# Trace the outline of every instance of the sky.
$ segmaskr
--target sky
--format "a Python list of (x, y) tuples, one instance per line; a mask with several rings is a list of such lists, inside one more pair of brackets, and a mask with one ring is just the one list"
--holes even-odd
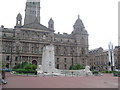
[[(70, 34), (73, 30), (73, 26), (78, 17), (79, 14), (80, 16), (80, 18), (83, 22), (85, 27), (88, 32), (89, 36), (89, 49), (93, 49), (101, 47), (106, 50), (107, 48), (108, 50), (108, 43), (111, 42), (113, 43), (113, 46), (117, 46), (118, 44), (118, 1), (120, 0), (40, 0), (41, 2), (41, 9), (40, 13), (41, 19), (41, 24), (48, 26), (48, 22), (51, 17), (54, 21), (54, 23), (55, 33), (56, 33), (60, 32), (61, 34), (65, 32), (66, 33)], [(15, 26), (16, 22), (16, 17), (19, 12), (22, 14), (22, 22), (24, 22), (25, 10), (25, 4), (27, 0), (0, 0), (0, 25), (4, 25), (5, 28), (12, 28)]]

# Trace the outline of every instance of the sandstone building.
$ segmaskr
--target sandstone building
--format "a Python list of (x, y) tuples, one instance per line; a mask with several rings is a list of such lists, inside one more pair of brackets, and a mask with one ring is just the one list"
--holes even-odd
[[(22, 15), (19, 13), (16, 18), (16, 24), (14, 28), (6, 28), (3, 26), (1, 26), (0, 31), (2, 33), (0, 37), (2, 42), (2, 60), (4, 64), (5, 64), (7, 68), (11, 68), (12, 67), (18, 63), (20, 63), (24, 61), (28, 61), (30, 63), (38, 65), (41, 64), (42, 60), (42, 53), (43, 47), (52, 43), (54, 45), (55, 49), (55, 62), (56, 68), (61, 69), (69, 69), (70, 66), (76, 64), (81, 64), (85, 66), (87, 64), (91, 66), (91, 69), (107, 69), (108, 59), (108, 53), (101, 48), (100, 47), (97, 51), (93, 50), (89, 51), (88, 35), (89, 35), (85, 28), (85, 27), (79, 15), (73, 26), (73, 31), (69, 34), (65, 33), (61, 34), (59, 33), (55, 33), (54, 26), (54, 22), (52, 18), (48, 21), (48, 27), (45, 26), (40, 23), (40, 2), (32, 2), (29, 0), (27, 0), (26, 4), (25, 13), (24, 24), (22, 24), (22, 19), (23, 21)], [(95, 67), (99, 65), (99, 67)]]

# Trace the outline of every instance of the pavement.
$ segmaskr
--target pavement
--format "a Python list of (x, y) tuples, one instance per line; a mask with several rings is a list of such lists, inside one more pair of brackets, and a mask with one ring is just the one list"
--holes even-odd
[(1, 87), (6, 88), (118, 88), (118, 77), (113, 77), (113, 75), (111, 74), (104, 74), (101, 76), (86, 76), (82, 77), (84, 76), (80, 77), (53, 77), (51, 76), (47, 77), (43, 77), (27, 76), (19, 76), (13, 75), (9, 73), (6, 73), (6, 80), (9, 82)]

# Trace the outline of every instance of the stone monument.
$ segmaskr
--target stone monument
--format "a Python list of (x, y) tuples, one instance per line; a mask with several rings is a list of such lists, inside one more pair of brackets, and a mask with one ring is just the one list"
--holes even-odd
[(114, 55), (113, 43), (112, 45), (111, 41), (108, 46), (109, 48), (108, 54), (109, 56), (109, 66), (108, 71), (113, 71), (115, 68)]
[(59, 70), (55, 68), (55, 60), (54, 47), (51, 43), (50, 45), (46, 46), (43, 48), (42, 61), (42, 65), (38, 65), (38, 66), (37, 70), (36, 68), (38, 75), (47, 75), (62, 76), (73, 76), (74, 73), (74, 76), (79, 76), (77, 75), (82, 76), (87, 76), (85, 75), (89, 76), (93, 74), (92, 73), (90, 70), (90, 67), (88, 66), (85, 67), (85, 69), (79, 70)]
[(51, 45), (45, 46), (43, 49), (42, 62), (42, 70), (46, 73), (52, 73), (56, 71), (55, 68), (55, 62), (54, 51), (54, 47), (51, 43)]

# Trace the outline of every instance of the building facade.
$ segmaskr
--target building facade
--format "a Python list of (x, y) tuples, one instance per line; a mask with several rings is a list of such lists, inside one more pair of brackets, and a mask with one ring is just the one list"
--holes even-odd
[[(108, 50), (104, 50), (101, 46), (100, 48), (94, 49), (89, 51), (88, 65), (92, 67), (90, 68), (93, 70), (103, 71), (101, 70), (109, 70), (109, 65), (110, 67), (109, 62), (109, 54)], [(114, 62), (115, 66), (114, 64), (115, 68), (115, 69), (119, 69), (119, 66), (120, 64), (118, 64), (118, 59), (119, 61), (118, 57), (119, 55), (118, 54), (119, 48), (120, 47), (116, 46), (113, 51), (114, 51)]]
[[(96, 52), (92, 51), (89, 51), (88, 36), (88, 32), (87, 32), (83, 23), (79, 15), (73, 26), (73, 31), (71, 31), (71, 34), (63, 33), (64, 34), (56, 33), (55, 34), (54, 26), (54, 22), (52, 18), (48, 21), (48, 27), (45, 26), (40, 23), (40, 4), (39, 0), (38, 0), (35, 2), (33, 2), (29, 0), (27, 0), (26, 5), (25, 14), (24, 23), (22, 26), (22, 21), (23, 19), (21, 14), (19, 13), (16, 18), (16, 24), (14, 28), (6, 28), (3, 26), (0, 27), (0, 32), (2, 33), (0, 36), (2, 44), (2, 59), (3, 63), (7, 68), (11, 68), (18, 63), (20, 63), (26, 61), (33, 64), (40, 65), (42, 61), (42, 51), (44, 46), (48, 45), (53, 44), (55, 48), (55, 64), (57, 69), (69, 69), (70, 66), (76, 64), (80, 64), (86, 66), (86, 65), (90, 65), (91, 67), (91, 69), (99, 69), (102, 67), (102, 69), (107, 69), (108, 57), (108, 53), (101, 48)], [(101, 65), (104, 65), (100, 67), (100, 68), (96, 67), (99, 63), (99, 67)]]

